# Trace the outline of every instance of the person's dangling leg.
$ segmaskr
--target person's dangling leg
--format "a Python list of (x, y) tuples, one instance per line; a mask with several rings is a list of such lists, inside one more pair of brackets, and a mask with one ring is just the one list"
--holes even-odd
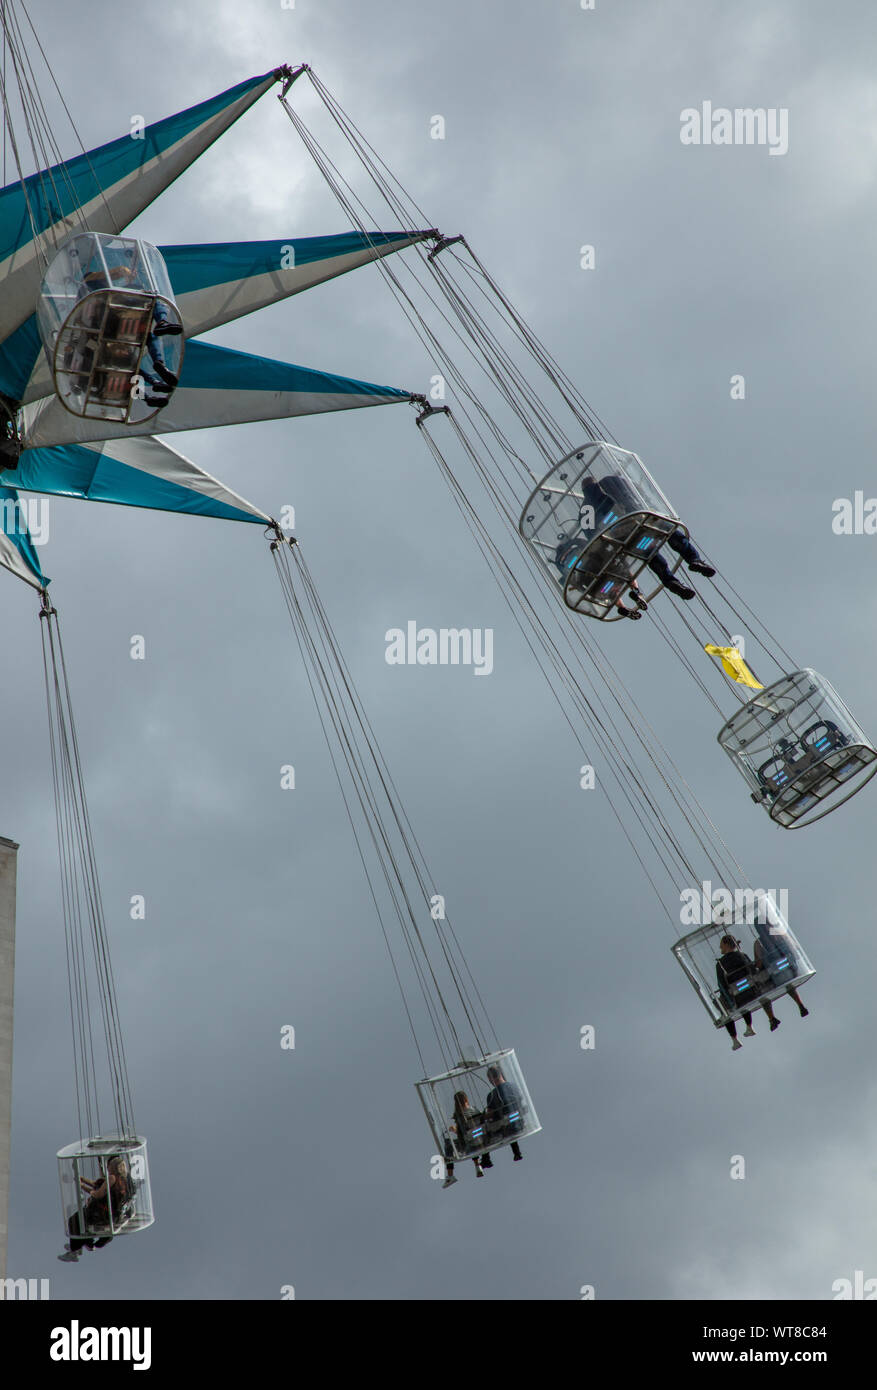
[(154, 369), (165, 388), (173, 389), (177, 386), (179, 378), (167, 367), (164, 361), (162, 349), (154, 330), (148, 333), (146, 347)]
[(763, 1000), (763, 1007), (770, 1021), (770, 1030), (773, 1031), (780, 1025), (781, 1020), (776, 1017), (773, 1010), (773, 1006), (771, 1000)]
[(636, 579), (632, 579), (630, 582), (629, 596), (636, 604), (639, 610), (644, 611), (648, 611), (648, 604), (642, 595), (640, 588)]
[(809, 1011), (803, 1004), (797, 990), (794, 986), (790, 985), (786, 987), (786, 993), (791, 996), (798, 1007), (801, 1018), (809, 1015)]
[(691, 570), (707, 577), (713, 577), (716, 572), (714, 568), (705, 562), (688, 536), (682, 531), (677, 529), (670, 536), (667, 543), (674, 552), (680, 555)]
[(648, 561), (648, 568), (651, 569), (664, 584), (668, 583), (671, 577), (671, 573), (669, 565), (666, 559), (659, 552)]
[(58, 1257), (62, 1262), (77, 1262), (83, 1249), (91, 1245), (90, 1238), (81, 1236), (81, 1226), (80, 1213), (77, 1211), (72, 1214), (68, 1222), (68, 1241), (65, 1254)]
[(616, 602), (616, 609), (621, 616), (634, 620), (639, 620), (641, 617), (641, 613), (638, 608), (634, 609), (627, 608), (621, 601)]
[(743, 1013), (743, 1018), (746, 1025), (744, 1036), (754, 1036), (755, 1034), (752, 1025), (752, 1015), (749, 1011)]
[(738, 1050), (743, 1046), (737, 1037), (736, 1024), (735, 1020), (729, 1020), (725, 1022), (725, 1027), (732, 1039), (732, 1050)]
[(170, 318), (167, 306), (162, 300), (156, 300), (153, 309), (153, 331), (158, 337), (167, 335), (176, 336), (182, 335), (183, 329), (181, 325)]
[(523, 1156), (519, 1145), (516, 1141), (512, 1141), (510, 1146), (512, 1150), (514, 1161), (520, 1161)]
[(648, 560), (648, 567), (659, 579), (664, 586), (679, 597), (688, 600), (695, 598), (695, 590), (681, 583), (672, 572), (668, 563), (664, 556), (659, 553)]
[(146, 346), (155, 371), (168, 388), (173, 389), (178, 385), (178, 377), (167, 368), (159, 338), (166, 335), (179, 336), (183, 333), (182, 326), (170, 319), (167, 307), (162, 301), (156, 300), (153, 309), (152, 320)]
[(695, 561), (700, 559), (699, 553), (688, 536), (680, 529), (676, 529), (669, 535), (667, 542), (671, 550), (680, 555), (687, 562)]

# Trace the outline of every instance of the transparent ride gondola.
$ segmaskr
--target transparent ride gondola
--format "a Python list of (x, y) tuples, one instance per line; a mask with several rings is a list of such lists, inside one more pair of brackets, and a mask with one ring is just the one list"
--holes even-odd
[[(527, 501), (519, 523), (520, 532), (563, 593), (564, 602), (575, 611), (603, 621), (613, 621), (621, 617), (616, 605), (674, 532), (687, 537), (688, 531), (637, 455), (602, 441), (585, 443), (562, 459), (543, 479)], [(664, 556), (671, 574), (680, 567), (681, 557), (670, 552)], [(658, 581), (651, 589), (643, 589), (642, 598), (650, 601), (664, 585)]]
[(753, 801), (761, 804), (776, 823), (787, 828), (800, 828), (821, 818), (858, 792), (877, 771), (877, 751), (828, 681), (811, 669), (791, 673), (760, 692), (725, 723), (717, 739), (749, 785)]
[(178, 379), (183, 355), (182, 322), (163, 257), (154, 245), (138, 239), (84, 231), (68, 238), (56, 253), (42, 281), (37, 310), (39, 329), (57, 395), (65, 407), (77, 416), (138, 425), (156, 414), (158, 407), (144, 400), (151, 389), (141, 372), (163, 382), (163, 371)]
[(58, 1158), (62, 1206), (67, 1238), (90, 1240), (105, 1240), (143, 1230), (154, 1222), (145, 1139), (116, 1133), (78, 1141), (58, 1151)]
[[(514, 1051), (508, 1048), (477, 1060), (463, 1060), (457, 1067), (440, 1075), (418, 1081), (416, 1087), (440, 1155), (447, 1162), (458, 1162), (503, 1147), (539, 1132), (541, 1127)], [(459, 1104), (461, 1095), (468, 1101), (468, 1108)]]
[[(716, 1027), (721, 1028), (806, 983), (815, 973), (812, 964), (770, 894), (747, 889), (728, 894), (734, 905), (714, 910), (711, 922), (688, 933), (674, 943), (672, 950)], [(743, 965), (727, 970), (719, 966), (722, 959), (721, 940), (728, 934), (738, 943), (739, 952), (745, 959)]]

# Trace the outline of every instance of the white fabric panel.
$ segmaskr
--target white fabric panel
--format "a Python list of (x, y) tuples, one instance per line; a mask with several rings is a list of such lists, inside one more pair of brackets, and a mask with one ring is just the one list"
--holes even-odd
[(84, 445), (98, 453), (117, 460), (125, 465), (166, 480), (257, 517), (268, 523), (271, 519), (267, 514), (234, 492), (173, 448), (157, 439), (148, 436), (115, 440), (101, 444)]
[(4, 532), (0, 529), (0, 564), (17, 576), (39, 591), (41, 587), (38, 581), (23, 560), (17, 548), (9, 539)]
[(21, 413), (21, 429), (26, 448), (39, 448), (72, 443), (85, 444), (107, 439), (129, 438), (234, 424), (286, 418), (309, 414), (397, 403), (406, 399), (347, 393), (192, 389), (178, 387), (165, 410), (137, 426), (75, 417), (53, 396), (24, 407)]
[[(42, 239), (54, 232), (58, 244), (84, 224), (94, 231), (118, 233), (141, 211), (151, 203), (247, 109), (274, 84), (273, 75), (230, 106), (221, 109), (194, 131), (190, 132), (81, 207), (77, 216), (61, 219)], [(2, 304), (0, 308), (0, 340), (4, 339), (32, 314), (42, 275), (34, 241), (30, 240), (0, 264), (0, 283), (2, 287)]]
[(421, 239), (417, 237), (403, 237), (376, 250), (365, 248), (355, 253), (311, 262), (286, 270), (281, 269), (192, 291), (175, 297), (184, 323), (187, 337), (192, 337), (229, 322), (406, 247)]

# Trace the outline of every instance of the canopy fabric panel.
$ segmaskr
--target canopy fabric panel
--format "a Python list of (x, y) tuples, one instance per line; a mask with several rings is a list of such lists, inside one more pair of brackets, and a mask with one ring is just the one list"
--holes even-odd
[(137, 426), (75, 416), (53, 395), (22, 408), (21, 429), (25, 450), (47, 448), (69, 443), (87, 443), (105, 439), (174, 432), (410, 401), (411, 393), (196, 341), (188, 342), (180, 383), (166, 408)]
[(119, 233), (274, 84), (278, 76), (273, 72), (249, 79), (190, 108), (145, 127), (140, 139), (130, 133), (67, 161), (0, 189), (0, 339), (5, 338), (31, 315), (43, 272), (32, 228), (58, 242), (85, 224), (93, 231)]
[(267, 525), (271, 518), (165, 443), (149, 437), (125, 438), (108, 442), (31, 450), (22, 454), (15, 477), (19, 490)]
[[(432, 236), (432, 231), (413, 233), (346, 232), (336, 236), (160, 247), (169, 271), (177, 303), (189, 338), (241, 317)], [(33, 315), (0, 345), (0, 391), (15, 401), (32, 402), (50, 394), (54, 387), (41, 345), (36, 319)]]
[(413, 233), (348, 232), (333, 236), (247, 242), (159, 247), (166, 262), (187, 335), (191, 337), (248, 314), (432, 236), (430, 230)]
[(28, 529), (25, 515), (16, 490), (0, 484), (0, 564), (19, 578), (38, 590), (45, 589), (50, 581), (43, 575), (37, 554)]

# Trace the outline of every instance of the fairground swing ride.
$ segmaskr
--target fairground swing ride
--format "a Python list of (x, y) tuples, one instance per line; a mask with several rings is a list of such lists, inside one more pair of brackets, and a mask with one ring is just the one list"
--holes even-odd
[[(717, 740), (747, 783), (751, 797), (780, 828), (802, 828), (826, 816), (858, 792), (877, 770), (877, 749), (829, 682), (793, 657), (693, 540), (684, 521), (637, 455), (621, 447), (461, 236), (441, 236), (412, 248), (409, 256), (379, 265), (379, 272), (453, 398), (453, 406), (436, 404), (443, 390), (414, 399), (419, 430), (524, 637), (539, 662), (571, 731), (601, 753), (604, 794), (674, 931), (673, 953), (717, 1028), (734, 1033), (739, 1018), (750, 1028), (753, 1007), (763, 1008), (775, 1029), (774, 1000), (788, 994), (807, 1015), (797, 990), (813, 976), (811, 963), (771, 894), (754, 888), (611, 661), (608, 640), (596, 643), (587, 623), (647, 618), (722, 720)], [(411, 230), (429, 220), (313, 71), (305, 70), (327, 113), (328, 139), (316, 135), (284, 98), (286, 112), (344, 213), (360, 229), (386, 220)], [(702, 921), (678, 938), (680, 898), (707, 878), (718, 885)], [(436, 421), (443, 420), (469, 471), (467, 482), (436, 440)], [(364, 177), (357, 188), (328, 141), (335, 139)], [(711, 659), (703, 672), (684, 650), (688, 640)], [(756, 658), (775, 672), (762, 681), (756, 670)], [(664, 590), (674, 601), (662, 617)], [(720, 682), (720, 703), (707, 681)]]
[[(30, 492), (254, 523), (266, 529), (275, 550), (286, 542), (278, 524), (153, 434), (408, 401), (411, 393), (209, 345), (197, 335), (437, 234), (430, 228), (410, 236), (356, 231), (333, 236), (159, 248), (123, 230), (262, 95), (278, 85), (284, 94), (297, 74), (287, 66), (276, 69), (146, 128), (142, 142), (124, 137), (65, 161), (28, 60), (21, 6), (4, 4), (2, 15), (8, 67), (2, 90), (6, 135), (19, 178), (0, 190), (0, 399), (2, 403), (0, 563), (39, 594), (71, 1011), (78, 1140), (58, 1152), (64, 1225), (70, 1261), (120, 1235), (144, 1230), (154, 1221), (146, 1141), (137, 1129), (59, 620), (18, 496)], [(444, 1071), (419, 1083), (423, 1103), (452, 1174), (452, 1155), (488, 1155), (539, 1131), (538, 1120), (513, 1051), (487, 1041), (486, 1016), (476, 1018), (460, 962), (449, 955), (447, 924), (435, 933), (441, 963), (432, 962), (421, 937), (416, 977), (432, 986), (427, 1013), (439, 1025)], [(444, 1113), (446, 1083), (463, 1075), (480, 1119)], [(464, 1044), (446, 996), (453, 989), (470, 1031)], [(20, 127), (26, 131), (34, 173), (26, 170)], [(285, 549), (277, 569), (288, 576)]]
[(146, 1229), (153, 1221), (146, 1143), (137, 1130), (59, 621), (18, 497), (29, 492), (252, 523), (281, 534), (271, 518), (156, 437), (186, 430), (407, 401), (410, 393), (207, 344), (198, 335), (410, 245), (411, 235), (350, 234), (158, 248), (124, 229), (266, 92), (286, 89), (296, 76), (287, 66), (265, 73), (145, 128), (142, 140), (127, 136), (87, 151), (73, 128), (81, 153), (65, 160), (45, 98), (56, 85), (51, 69), (38, 80), (30, 54), (42, 51), (23, 4), (2, 4), (4, 149), (18, 175), (0, 191), (0, 501), (3, 513), (0, 564), (38, 591), (40, 605), (72, 1024), (78, 1139), (57, 1154), (69, 1260), (118, 1236)]
[[(713, 562), (695, 548), (684, 521), (639, 457), (620, 445), (485, 268), (462, 235), (422, 243), (403, 261), (381, 264), (380, 274), (456, 399), (453, 409), (422, 399), (418, 422), (425, 437), (436, 416), (443, 415), (505, 531), (504, 560), (510, 566), (524, 549), (543, 588), (560, 599), (567, 614), (603, 624), (650, 617), (671, 651), (723, 718), (717, 740), (746, 781), (751, 796), (780, 827), (801, 828), (825, 816), (856, 794), (877, 771), (877, 750), (828, 680), (794, 660)], [(283, 106), (344, 213), (361, 229), (388, 216), (399, 226), (422, 225), (424, 214), (315, 74), (305, 70), (328, 115), (330, 135), (338, 136), (364, 175), (361, 195), (286, 99)], [(738, 708), (730, 713), (719, 705), (681, 646), (691, 639)], [(596, 646), (579, 621), (577, 639), (601, 674), (608, 666), (608, 642)], [(463, 506), (469, 505), (463, 486), (431, 436), (428, 445)], [(776, 673), (764, 684), (756, 674), (748, 652), (758, 652)], [(680, 628), (678, 637), (661, 615), (663, 592), (676, 599), (667, 616)], [(689, 572), (706, 581), (692, 588)], [(501, 568), (490, 565), (508, 590)], [(745, 658), (734, 638), (745, 639)]]
[[(613, 622), (631, 595), (630, 616), (648, 615), (709, 700), (720, 707), (654, 602), (675, 580), (688, 538), (684, 524), (637, 456), (620, 448), (461, 237), (444, 237), (429, 225), (310, 68), (280, 67), (147, 127), (142, 141), (125, 136), (64, 161), (27, 53), (24, 6), (6, 2), (2, 11), (7, 60), (2, 95), (6, 136), (19, 177), (0, 191), (0, 403), (2, 407), (0, 563), (39, 593), (73, 1030), (79, 1140), (58, 1153), (68, 1254), (150, 1226), (153, 1216), (145, 1140), (137, 1133), (58, 617), (18, 503), (22, 491), (252, 523), (264, 527), (423, 1068), (417, 1089), (450, 1182), (455, 1161), (472, 1158), (481, 1173), (494, 1148), (512, 1147), (541, 1128), (514, 1052), (500, 1046), (451, 924), (430, 914), (432, 879), (297, 543), (270, 518), (154, 435), (383, 404), (410, 403), (432, 456), (577, 740), (599, 750), (608, 805), (677, 937), (680, 889), (709, 877), (724, 886), (706, 921), (673, 942), (674, 954), (716, 1027), (728, 1028), (775, 1000), (810, 980), (813, 966), (774, 902), (754, 889), (713, 823), (582, 619)], [(723, 723), (720, 741), (776, 825), (803, 826), (841, 805), (877, 770), (877, 752), (826, 680), (792, 662), (713, 565), (698, 558), (712, 588), (691, 612), (669, 605), (702, 652), (705, 647), (738, 707)], [(279, 101), (355, 229), (338, 236), (156, 248), (124, 229), (260, 98), (279, 85)], [(456, 396), (453, 410), (420, 395), (206, 344), (198, 335), (373, 261)], [(306, 74), (397, 230), (374, 231), (375, 220), (287, 100), (294, 81)], [(442, 415), (501, 527), (492, 529), (436, 442), (432, 425)], [(741, 628), (780, 670), (771, 684), (763, 684), (730, 635)], [(422, 1052), (423, 1019), (435, 1040), (438, 1072)], [(722, 971), (730, 940), (741, 963)], [(549, 407), (526, 374), (535, 367)], [(478, 371), (473, 384), (455, 357)], [(645, 569), (660, 582), (640, 587)]]

